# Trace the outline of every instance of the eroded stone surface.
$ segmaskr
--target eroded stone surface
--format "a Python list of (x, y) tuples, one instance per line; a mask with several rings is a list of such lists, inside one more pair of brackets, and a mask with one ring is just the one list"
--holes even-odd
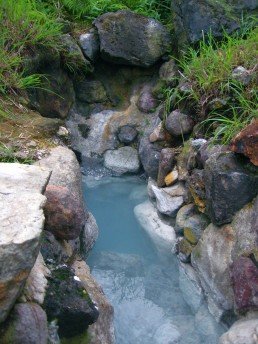
[(160, 23), (155, 20), (126, 10), (116, 12), (112, 12), (102, 15), (95, 20), (94, 24), (97, 28), (100, 40), (100, 50), (102, 58), (113, 63), (123, 64), (148, 67), (155, 63), (160, 57), (166, 53), (169, 48), (171, 41), (169, 33)]
[(2, 205), (0, 213), (0, 317), (0, 322), (4, 321), (19, 295), (26, 280), (34, 264), (38, 254), (40, 237), (44, 226), (44, 218), (43, 209), (46, 199), (41, 193), (44, 189), (48, 181), (50, 174), (49, 170), (34, 166), (29, 166), (14, 164), (6, 164), (6, 171), (4, 164), (0, 164), (1, 166), (0, 201)]
[(138, 172), (140, 167), (140, 163), (137, 150), (131, 147), (127, 146), (120, 148), (116, 150), (109, 150), (105, 152), (104, 157), (104, 166), (119, 174), (130, 173), (136, 173)]

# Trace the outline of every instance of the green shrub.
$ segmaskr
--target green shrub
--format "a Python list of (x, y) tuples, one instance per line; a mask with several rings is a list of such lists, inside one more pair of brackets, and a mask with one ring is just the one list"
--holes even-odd
[[(231, 36), (226, 33), (223, 39), (219, 42), (214, 39), (211, 33), (199, 43), (199, 49), (189, 48), (186, 54), (178, 61), (179, 65), (181, 78), (180, 81), (185, 81), (188, 85), (189, 93), (182, 97), (178, 91), (167, 93), (171, 96), (177, 97), (175, 103), (179, 106), (187, 97), (187, 101), (192, 101), (198, 121), (202, 121), (203, 126), (207, 129), (207, 136), (212, 135), (224, 143), (228, 143), (233, 136), (243, 128), (249, 124), (254, 118), (258, 118), (257, 104), (258, 100), (258, 67), (257, 63), (258, 59), (258, 30), (257, 26), (253, 25), (244, 28), (241, 32)], [(244, 85), (232, 78), (232, 72), (237, 66), (241, 66), (250, 72), (251, 79), (248, 85)], [(215, 99), (225, 100), (226, 106), (212, 111), (209, 107), (210, 102)]]

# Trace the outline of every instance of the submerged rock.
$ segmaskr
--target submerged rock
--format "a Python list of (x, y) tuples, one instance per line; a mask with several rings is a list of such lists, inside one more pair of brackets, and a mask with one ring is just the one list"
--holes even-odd
[(159, 251), (164, 251), (163, 253), (171, 251), (175, 244), (176, 240), (176, 236), (173, 227), (166, 224), (159, 218), (157, 214), (156, 209), (149, 201), (143, 203), (138, 205), (134, 208), (134, 212), (136, 217), (140, 224), (148, 234), (153, 241)]
[(136, 173), (139, 171), (140, 167), (140, 163), (138, 154), (136, 149), (133, 148), (128, 146), (125, 146), (120, 148), (116, 150), (109, 150), (105, 152), (104, 157), (104, 166), (109, 169), (120, 175), (127, 173)]
[(100, 40), (100, 48), (101, 56), (104, 60), (119, 64), (124, 64), (137, 66), (148, 67), (152, 65), (157, 61), (169, 50), (171, 42), (170, 34), (169, 33), (162, 24), (155, 20), (123, 9), (122, 11), (106, 13), (97, 18), (94, 22), (94, 24), (97, 28)]

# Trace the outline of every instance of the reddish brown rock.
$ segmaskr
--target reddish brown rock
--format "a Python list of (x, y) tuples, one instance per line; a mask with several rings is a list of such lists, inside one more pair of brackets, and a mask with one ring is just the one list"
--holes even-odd
[(171, 172), (175, 164), (175, 156), (174, 149), (172, 148), (163, 148), (161, 152), (159, 164), (159, 168), (157, 181), (157, 185), (160, 187), (165, 186), (165, 177), (169, 174), (167, 173)]
[(237, 153), (240, 153), (248, 157), (252, 163), (256, 166), (258, 166), (258, 119), (244, 129), (233, 138), (230, 145), (229, 149)]
[(240, 257), (233, 262), (231, 273), (232, 271), (233, 292), (234, 290), (235, 307), (238, 312), (245, 312), (249, 310), (258, 310), (258, 270), (257, 268), (250, 258), (246, 257)]
[(71, 192), (68, 188), (62, 186), (48, 185), (46, 189), (45, 195), (47, 198), (47, 202), (44, 209), (45, 217), (45, 229), (53, 233), (56, 238), (61, 239), (71, 240), (76, 239), (79, 235), (85, 223), (85, 217), (84, 210), (81, 204), (75, 196)]

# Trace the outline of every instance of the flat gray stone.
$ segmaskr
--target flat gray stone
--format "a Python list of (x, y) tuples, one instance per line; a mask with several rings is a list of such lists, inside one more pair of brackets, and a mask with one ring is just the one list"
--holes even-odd
[(165, 215), (167, 215), (171, 217), (176, 217), (176, 215), (178, 211), (183, 204), (185, 199), (181, 196), (177, 196), (173, 197), (168, 193), (159, 188), (152, 185), (152, 189), (155, 195), (157, 203), (157, 207), (160, 212)]
[(32, 192), (43, 193), (48, 182), (50, 175), (50, 169), (32, 165), (28, 165), (15, 163), (0, 163), (0, 192), (6, 194), (26, 192)]
[(137, 150), (131, 147), (127, 146), (120, 148), (116, 150), (109, 150), (105, 152), (104, 157), (104, 166), (119, 174), (130, 173), (136, 173), (138, 172), (140, 167), (140, 163), (138, 154)]
[(50, 177), (51, 173), (49, 169), (36, 166), (6, 163), (0, 163), (0, 201), (1, 205), (0, 214), (0, 312), (0, 322), (5, 320), (20, 293), (29, 274), (36, 260), (39, 250), (40, 239), (44, 226), (44, 217), (43, 208), (47, 198), (41, 194), (45, 189)]

